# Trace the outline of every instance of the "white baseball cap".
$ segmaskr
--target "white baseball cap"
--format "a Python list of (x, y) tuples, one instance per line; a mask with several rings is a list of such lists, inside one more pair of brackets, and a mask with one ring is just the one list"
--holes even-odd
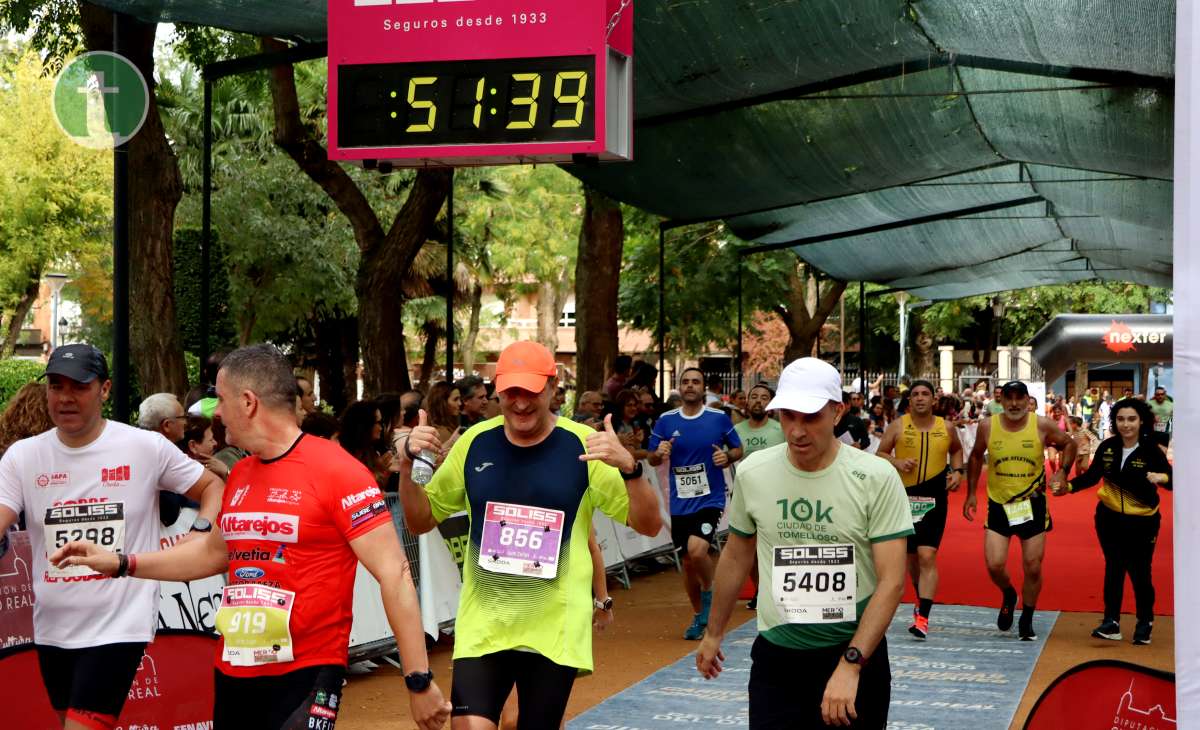
[(842, 403), (841, 377), (835, 368), (819, 358), (805, 357), (796, 360), (786, 366), (779, 379), (777, 393), (768, 405), (767, 410), (785, 409), (808, 414), (817, 412), (831, 401)]

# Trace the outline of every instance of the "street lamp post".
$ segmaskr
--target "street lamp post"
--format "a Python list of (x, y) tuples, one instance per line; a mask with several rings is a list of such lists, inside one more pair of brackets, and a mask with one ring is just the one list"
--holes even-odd
[(995, 347), (997, 363), (997, 374), (999, 371), (999, 359), (1000, 357), (999, 348), (1001, 344), (1001, 337), (1000, 324), (1005, 314), (1006, 308), (1005, 303), (997, 296), (992, 298), (993, 325), (995, 329), (996, 341)]
[(61, 294), (62, 289), (68, 281), (68, 275), (60, 273), (49, 273), (44, 276), (52, 293), (51, 341), (51, 351), (59, 345), (60, 326), (65, 326), (60, 320), (59, 314)]

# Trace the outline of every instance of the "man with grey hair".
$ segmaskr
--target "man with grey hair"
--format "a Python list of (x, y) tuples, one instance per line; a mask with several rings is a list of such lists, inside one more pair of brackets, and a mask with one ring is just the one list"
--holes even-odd
[(432, 680), (416, 595), (408, 565), (385, 502), (372, 474), (334, 442), (302, 434), (295, 421), (296, 383), (286, 357), (271, 345), (255, 345), (232, 352), (223, 362), (216, 379), (217, 413), (225, 425), (227, 440), (250, 453), (230, 473), (217, 531), (165, 551), (121, 557), (89, 543), (71, 542), (50, 558), (56, 565), (86, 565), (105, 575), (133, 575), (151, 580), (184, 580), (229, 571), (215, 623), (223, 638), (215, 673), (214, 726), (255, 728), (332, 727), (337, 719), (348, 656), (356, 565), (360, 560), (376, 579), (405, 671), (413, 718), (422, 730), (443, 727), (452, 709)]
[(145, 430), (156, 431), (163, 434), (171, 443), (178, 444), (183, 439), (186, 425), (186, 416), (182, 405), (175, 394), (163, 392), (150, 395), (139, 404), (137, 426)]
[(482, 379), (474, 375), (467, 375), (457, 381), (454, 386), (459, 390), (461, 400), (460, 411), (460, 426), (468, 428), (484, 420), (487, 403), (487, 391)]

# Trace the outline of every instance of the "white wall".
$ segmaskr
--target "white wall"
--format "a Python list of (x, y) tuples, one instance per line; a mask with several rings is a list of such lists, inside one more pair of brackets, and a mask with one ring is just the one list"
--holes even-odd
[[(1174, 356), (1176, 400), (1180, 406), (1175, 421), (1175, 436), (1183, 443), (1195, 443), (1200, 431), (1200, 341), (1200, 319), (1187, 313), (1200, 312), (1200, 288), (1195, 286), (1195, 275), (1200, 269), (1200, 255), (1194, 242), (1200, 231), (1196, 213), (1200, 208), (1200, 188), (1197, 184), (1197, 168), (1200, 164), (1200, 137), (1194, 132), (1200, 124), (1200, 50), (1196, 42), (1200, 34), (1200, 15), (1196, 3), (1184, 0), (1177, 3), (1174, 177), (1174, 219), (1175, 325)], [(1200, 551), (1200, 491), (1191, 488), (1200, 474), (1200, 453), (1192, 448), (1174, 450), (1175, 483), (1184, 487), (1175, 491), (1174, 515), (1176, 635), (1175, 656), (1177, 684), (1178, 728), (1200, 728), (1200, 625), (1191, 614), (1200, 604), (1200, 562), (1194, 558)]]

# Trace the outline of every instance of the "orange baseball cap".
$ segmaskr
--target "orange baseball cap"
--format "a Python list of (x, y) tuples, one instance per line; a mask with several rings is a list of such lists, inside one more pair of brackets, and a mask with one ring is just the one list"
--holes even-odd
[(508, 346), (501, 353), (497, 363), (495, 382), (497, 391), (503, 391), (514, 387), (537, 393), (543, 390), (548, 379), (557, 375), (557, 364), (552, 354), (545, 346), (533, 341), (519, 341)]

